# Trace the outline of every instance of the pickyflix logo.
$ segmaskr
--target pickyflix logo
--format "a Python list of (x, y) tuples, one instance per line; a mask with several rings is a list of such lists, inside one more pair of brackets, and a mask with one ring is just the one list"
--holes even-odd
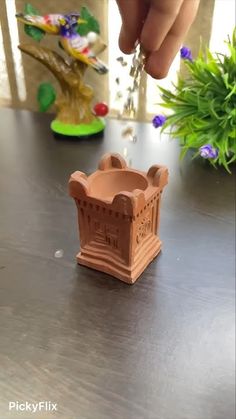
[(9, 411), (25, 412), (29, 412), (33, 413), (40, 412), (44, 411), (49, 412), (57, 411), (57, 403), (54, 403), (50, 401), (41, 401), (37, 403), (30, 403), (26, 401), (24, 402), (14, 401), (10, 401), (9, 404)]

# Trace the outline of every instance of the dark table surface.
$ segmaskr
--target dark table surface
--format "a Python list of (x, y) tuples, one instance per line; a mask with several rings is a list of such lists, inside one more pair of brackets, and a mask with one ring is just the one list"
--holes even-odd
[[(49, 126), (51, 115), (1, 109), (0, 117), (0, 418), (34, 417), (75, 419), (234, 419), (234, 176), (189, 159), (180, 165), (178, 143), (163, 136), (149, 124), (135, 124), (138, 137), (136, 144), (126, 142), (120, 135), (120, 121), (108, 121), (104, 138), (76, 140), (78, 141), (53, 139)], [(67, 180), (74, 170), (90, 173), (95, 169), (100, 158), (106, 151), (124, 152), (125, 146), (133, 167), (145, 170), (155, 163), (168, 165), (170, 172), (169, 184), (163, 194), (160, 235), (163, 242), (163, 252), (147, 269), (135, 285), (129, 286), (109, 276), (77, 265), (74, 257), (79, 248), (75, 203), (67, 194)], [(59, 404), (57, 413), (36, 414), (8, 412), (8, 402), (15, 401), (37, 402), (47, 400)], [(63, 258), (54, 258), (57, 249), (64, 250)]]

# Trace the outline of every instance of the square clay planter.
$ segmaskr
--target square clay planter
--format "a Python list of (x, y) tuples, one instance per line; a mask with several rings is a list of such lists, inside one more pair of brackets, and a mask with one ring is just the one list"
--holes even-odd
[(98, 170), (88, 177), (83, 173), (78, 171), (72, 174), (69, 183), (69, 193), (75, 200), (77, 206), (81, 248), (77, 257), (78, 263), (109, 274), (129, 284), (134, 283), (151, 261), (157, 256), (161, 248), (161, 242), (158, 236), (158, 231), (161, 193), (168, 180), (168, 172), (167, 168), (157, 165), (151, 167), (147, 173), (128, 168), (123, 158), (117, 154), (106, 154), (99, 163)]

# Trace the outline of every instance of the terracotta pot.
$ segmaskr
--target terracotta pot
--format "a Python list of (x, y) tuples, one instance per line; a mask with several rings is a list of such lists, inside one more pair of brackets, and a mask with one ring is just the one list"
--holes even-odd
[(160, 251), (161, 247), (161, 242), (158, 236), (159, 217), (161, 193), (168, 180), (168, 169), (162, 166), (155, 165), (150, 168), (147, 173), (128, 168), (124, 159), (119, 154), (106, 154), (99, 163), (98, 170), (88, 177), (83, 173), (78, 171), (72, 174), (69, 183), (69, 193), (75, 200), (78, 210), (78, 218), (80, 235), (81, 249), (77, 257), (78, 263), (97, 270), (105, 272), (121, 280), (130, 284), (134, 283), (147, 266)]

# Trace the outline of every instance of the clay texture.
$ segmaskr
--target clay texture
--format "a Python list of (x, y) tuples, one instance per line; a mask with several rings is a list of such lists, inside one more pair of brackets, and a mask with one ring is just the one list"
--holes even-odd
[(69, 183), (69, 193), (75, 200), (77, 207), (81, 247), (80, 252), (77, 256), (78, 263), (97, 270), (105, 272), (129, 284), (133, 284), (148, 265), (161, 250), (161, 242), (158, 236), (158, 230), (160, 214), (160, 204), (161, 194), (168, 180), (168, 171), (166, 167), (155, 165), (150, 168), (147, 173), (128, 168), (124, 159), (119, 154), (106, 154), (99, 163), (98, 170), (88, 177), (83, 173), (78, 171), (72, 174)]

